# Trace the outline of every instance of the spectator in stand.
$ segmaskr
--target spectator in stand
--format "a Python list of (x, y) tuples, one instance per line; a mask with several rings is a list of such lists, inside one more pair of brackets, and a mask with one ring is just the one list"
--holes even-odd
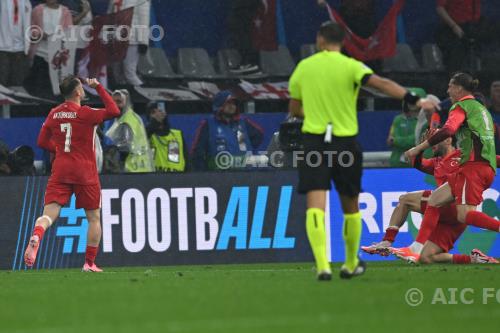
[(492, 83), (490, 87), (490, 101), (489, 110), (494, 114), (500, 114), (500, 80), (499, 80), (492, 82)]
[[(202, 121), (198, 127), (191, 151), (194, 169), (197, 170), (210, 170), (236, 168), (242, 166), (245, 156), (259, 147), (263, 139), (263, 131), (261, 127), (249, 119), (240, 116), (240, 112), (235, 98), (230, 91), (221, 91), (214, 97), (213, 104), (213, 116)], [(216, 161), (216, 156), (221, 152), (231, 155), (230, 161), (226, 165), (227, 159)]]
[(27, 89), (33, 94), (37, 95), (44, 94), (48, 94), (52, 95), (50, 88), (47, 84), (47, 79), (49, 76), (48, 51), (48, 38), (60, 29), (64, 30), (73, 25), (71, 13), (67, 7), (60, 5), (57, 0), (45, 0), (45, 3), (37, 6), (33, 9), (31, 20), (31, 24), (40, 28), (42, 30), (32, 29), (31, 32), (32, 41), (29, 52), (29, 57), (33, 64), (31, 71), (25, 82)]
[(28, 71), (29, 67), (27, 55), (29, 47), (29, 42), (25, 37), (25, 32), (29, 27), (31, 23), (31, 12), (32, 8), (29, 0), (2, 0), (0, 3), (0, 85), (7, 86), (21, 86)]
[(149, 44), (150, 11), (151, 5), (150, 0), (111, 0), (109, 4), (108, 13), (115, 13), (129, 8), (134, 7), (134, 11), (129, 39), (129, 45), (126, 56), (122, 63), (117, 63), (112, 65), (112, 69), (115, 83), (120, 85), (127, 84), (135, 86), (140, 86), (144, 84), (137, 74), (137, 68), (140, 54), (146, 54)]
[[(75, 60), (75, 72), (77, 76), (83, 78), (92, 76), (88, 72), (87, 64), (88, 66), (89, 57), (86, 49), (89, 43), (89, 42), (79, 37), (81, 36), (90, 35), (92, 21), (93, 19), (92, 8), (88, 0), (60, 0), (60, 3), (65, 6), (70, 10), (77, 33), (75, 34), (78, 39)], [(107, 82), (101, 82), (106, 88)]]
[(438, 29), (436, 37), (437, 43), (443, 54), (443, 60), (449, 72), (453, 72), (458, 70), (471, 69), (467, 60), (471, 52), (476, 52), (476, 50), (484, 41), (489, 42), (487, 27), (481, 19), (481, 0), (437, 0), (437, 4), (436, 11), (442, 22)]
[(166, 112), (164, 103), (156, 102), (150, 102), (146, 108), (150, 121), (146, 129), (154, 155), (155, 170), (159, 172), (184, 172), (187, 168), (187, 158), (188, 156), (185, 141), (182, 132), (178, 129), (171, 128), (168, 117)]
[(235, 74), (243, 74), (247, 75), (260, 73), (259, 62), (259, 52), (254, 48), (252, 37), (252, 27), (255, 25), (253, 21), (261, 4), (261, 0), (230, 0), (230, 10), (227, 21), (229, 36), (229, 45), (238, 51), (242, 57), (240, 67), (231, 69), (229, 70)]
[(388, 146), (393, 148), (390, 159), (390, 167), (410, 167), (404, 155), (405, 151), (414, 146), (415, 142), (415, 131), (417, 122), (418, 108), (412, 107), (403, 101), (403, 112), (395, 117), (391, 126), (389, 135), (387, 141)]
[(60, 0), (60, 4), (67, 7), (70, 11), (73, 19), (73, 24), (82, 26), (91, 24), (93, 18), (91, 9), (92, 9), (90, 4), (88, 0)]
[[(375, 32), (377, 25), (375, 14), (375, 5), (374, 0), (341, 0), (338, 12), (352, 32), (362, 38), (369, 38)], [(365, 64), (376, 72), (380, 71), (382, 63), (382, 60), (375, 60), (367, 62)], [(318, 5), (323, 7), (327, 5), (327, 0), (317, 0)]]
[(113, 92), (112, 97), (120, 110), (121, 116), (115, 120), (111, 127), (106, 131), (106, 136), (112, 140), (114, 145), (116, 145), (120, 151), (122, 166), (122, 171), (129, 173), (142, 173), (155, 172), (152, 154), (144, 125), (142, 119), (132, 108), (129, 92), (126, 90), (117, 90)]

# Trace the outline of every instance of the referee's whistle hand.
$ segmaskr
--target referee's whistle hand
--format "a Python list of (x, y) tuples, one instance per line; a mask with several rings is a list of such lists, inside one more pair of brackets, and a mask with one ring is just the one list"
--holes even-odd
[(432, 111), (439, 110), (441, 109), (439, 104), (437, 101), (426, 98), (422, 98), (417, 102), (417, 106), (425, 110)]

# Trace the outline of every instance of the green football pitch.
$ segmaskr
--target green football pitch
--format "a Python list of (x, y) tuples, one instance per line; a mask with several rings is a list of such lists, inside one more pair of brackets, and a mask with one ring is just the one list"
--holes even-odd
[[(53, 332), (180, 332), (230, 332), (234, 333), (251, 332), (438, 332), (497, 332), (500, 322), (500, 265), (469, 265), (411, 266), (402, 262), (369, 263), (368, 270), (364, 276), (348, 281), (340, 280), (336, 274), (331, 282), (316, 282), (310, 264), (151, 267), (131, 268), (109, 268), (102, 274), (82, 273), (76, 270), (0, 272), (0, 331), (9, 333), (28, 332), (44, 333)], [(422, 304), (415, 306), (408, 305), (405, 297), (416, 303), (420, 301), (418, 292), (409, 288), (418, 288), (423, 294)]]

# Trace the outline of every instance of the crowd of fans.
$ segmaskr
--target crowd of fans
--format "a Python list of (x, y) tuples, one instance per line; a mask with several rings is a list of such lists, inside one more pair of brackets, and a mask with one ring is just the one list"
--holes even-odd
[[(64, 30), (73, 26), (88, 26), (92, 24), (92, 9), (88, 0), (46, 0), (32, 8), (31, 0), (5, 0), (0, 2), (0, 84), (4, 86), (24, 86), (32, 95), (43, 95), (47, 86), (47, 80), (49, 76), (48, 43), (48, 37), (56, 33), (58, 28)], [(115, 84), (129, 84), (135, 86), (144, 84), (136, 73), (140, 55), (147, 51), (149, 42), (148, 35), (137, 33), (132, 29), (129, 38), (129, 46), (123, 61), (112, 65), (111, 71)], [(115, 13), (126, 8), (134, 7), (132, 26), (150, 26), (150, 1), (134, 0), (109, 0), (108, 13)], [(84, 55), (84, 50), (89, 43), (79, 38), (76, 64)], [(30, 39), (25, 38), (28, 31)], [(75, 71), (79, 71), (78, 65)], [(29, 27), (39, 27), (34, 29)]]
[[(5, 0), (0, 2), (0, 84), (4, 86), (25, 86), (31, 94), (39, 95), (46, 82), (48, 74), (48, 48), (47, 38), (55, 33), (57, 27), (65, 29), (71, 26), (88, 26), (92, 24), (93, 10), (88, 0), (52, 0), (32, 1), (39, 4), (33, 7), (31, 0)], [(436, 0), (436, 10), (439, 20), (435, 35), (435, 39), (443, 54), (447, 72), (477, 68), (472, 64), (481, 52), (488, 48), (500, 46), (496, 37), (500, 32), (500, 25), (482, 16), (480, 0)], [(226, 18), (228, 46), (239, 51), (242, 59), (239, 68), (229, 68), (233, 73), (250, 74), (260, 73), (259, 62), (259, 54), (252, 42), (252, 28), (254, 18), (263, 0), (231, 0)], [(129, 46), (123, 61), (113, 64), (109, 70), (114, 83), (118, 85), (128, 84), (134, 86), (142, 85), (143, 81), (137, 73), (137, 68), (140, 55), (146, 53), (149, 45), (148, 34), (136, 32), (133, 28), (129, 37)], [(366, 38), (373, 34), (377, 27), (375, 12), (375, 0), (341, 0), (338, 11), (354, 34)], [(107, 13), (115, 13), (134, 6), (132, 27), (147, 27), (151, 25), (150, 18), (151, 1), (137, 0), (108, 0)], [(84, 55), (85, 41), (79, 41), (76, 63)], [(29, 26), (37, 26), (41, 28), (31, 32), (31, 42), (24, 37)], [(380, 67), (381, 61), (378, 60), (367, 64), (377, 71)], [(311, 0), (312, 4), (327, 5), (327, 0)]]

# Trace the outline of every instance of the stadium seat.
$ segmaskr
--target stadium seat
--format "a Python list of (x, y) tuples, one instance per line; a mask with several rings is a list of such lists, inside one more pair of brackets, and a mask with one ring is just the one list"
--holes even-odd
[(289, 76), (293, 71), (295, 67), (295, 63), (287, 47), (281, 45), (277, 51), (260, 51), (260, 60), (262, 71), (266, 74), (272, 76)]
[(313, 55), (317, 52), (316, 45), (314, 44), (304, 44), (301, 46), (300, 53), (301, 59), (303, 59)]
[(415, 72), (422, 71), (416, 59), (412, 50), (408, 44), (397, 44), (396, 49), (396, 54), (392, 57), (383, 60), (383, 72)]
[(424, 44), (422, 48), (422, 59), (423, 69), (427, 71), (444, 71), (445, 69), (443, 62), (443, 58), (440, 48), (435, 44)]
[(482, 55), (481, 56), (481, 66), (483, 69), (487, 69), (490, 73), (500, 73), (500, 51), (491, 51)]
[(174, 72), (170, 63), (164, 52), (162, 48), (149, 48), (146, 54), (140, 56), (138, 67), (138, 72), (145, 77), (158, 78), (170, 78), (177, 77), (176, 73)]
[(217, 75), (206, 50), (199, 48), (180, 48), (178, 51), (178, 64), (179, 72), (183, 75), (189, 77), (208, 78), (212, 78), (217, 76)]
[(223, 49), (218, 51), (217, 56), (218, 65), (219, 69), (219, 73), (225, 76), (231, 76), (235, 75), (228, 70), (235, 68), (239, 68), (241, 61), (241, 56), (237, 50), (233, 49)]

